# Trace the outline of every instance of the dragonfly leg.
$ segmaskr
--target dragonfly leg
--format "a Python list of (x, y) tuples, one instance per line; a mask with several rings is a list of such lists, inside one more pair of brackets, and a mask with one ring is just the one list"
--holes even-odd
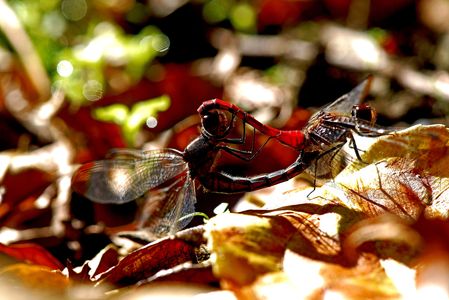
[(354, 151), (354, 152), (357, 158), (360, 162), (364, 162), (363, 161), (360, 155), (359, 149), (356, 144), (356, 142), (352, 133), (349, 133), (350, 142), (349, 143), (349, 147), (355, 150)]
[(247, 192), (274, 185), (288, 180), (301, 173), (311, 165), (311, 164), (319, 155), (319, 151), (311, 152), (300, 151), (301, 152), (296, 161), (286, 168), (274, 172), (253, 176), (244, 177), (242, 176), (235, 176), (231, 174), (219, 171), (217, 172), (212, 172), (206, 175), (201, 176), (198, 178), (201, 184), (208, 190), (221, 193), (230, 193)]
[(325, 119), (324, 124), (335, 126), (342, 129), (344, 128), (353, 130), (353, 131), (362, 136), (369, 137), (379, 137), (388, 134), (390, 134), (395, 131), (393, 130), (375, 125), (373, 125), (369, 122), (365, 120), (352, 117), (336, 117), (338, 118)]
[(265, 142), (255, 151), (256, 135), (256, 128), (253, 127), (251, 145), (249, 150), (244, 150), (225, 145), (222, 144), (227, 143), (239, 145), (245, 144), (246, 140), (246, 119), (243, 119), (242, 136), (239, 138), (229, 138), (220, 140), (222, 143), (216, 147), (238, 158), (246, 161), (250, 161), (259, 154), (263, 147), (268, 143), (272, 136), (269, 136)]
[(370, 128), (363, 128), (363, 126), (361, 126), (357, 125), (354, 129), (354, 131), (358, 134), (362, 136), (369, 137), (378, 137), (392, 133), (392, 130), (387, 129), (383, 128), (374, 127), (374, 126)]
[[(239, 145), (245, 144), (246, 140), (246, 131), (245, 120), (243, 120), (243, 132), (240, 138), (226, 138), (222, 137), (215, 140), (220, 142), (216, 147), (217, 150), (224, 150), (229, 153), (239, 158), (244, 159), (246, 160), (246, 156), (245, 158), (239, 154), (245, 154), (252, 153), (254, 148), (255, 140), (255, 129), (253, 129), (253, 137), (252, 141), (251, 150), (247, 151), (228, 146), (224, 146), (225, 143)], [(225, 131), (225, 135), (227, 135), (231, 129), (231, 124)], [(232, 125), (235, 115), (233, 115), (231, 123)]]
[(337, 144), (337, 145), (333, 147), (318, 155), (318, 157), (314, 160), (313, 164), (314, 164), (313, 186), (312, 192), (308, 193), (307, 198), (310, 198), (310, 196), (316, 189), (316, 184), (318, 175), (317, 174), (319, 160), (324, 156), (329, 154), (330, 153), (334, 152), (331, 157), (329, 161), (329, 163), (333, 164), (332, 163), (334, 159), (337, 155), (338, 153), (341, 149), (344, 143), (340, 143), (342, 144)]
[[(219, 140), (222, 142), (234, 144), (240, 145), (245, 143), (246, 141), (246, 122), (244, 119), (242, 122), (242, 136), (238, 138), (223, 138)], [(253, 135), (254, 137), (255, 135), (255, 130), (254, 128)], [(235, 118), (235, 116), (234, 114), (232, 120)], [(232, 125), (233, 121), (231, 123)], [(228, 132), (230, 131), (229, 129)]]
[(318, 163), (319, 158), (318, 158), (314, 160), (314, 169), (313, 184), (313, 188), (311, 192), (307, 194), (307, 198), (309, 199), (311, 194), (316, 190), (316, 183)]
[(261, 151), (271, 138), (272, 137), (268, 137), (264, 143), (263, 145), (262, 145), (255, 151), (254, 147), (255, 143), (254, 137), (250, 150), (242, 150), (227, 146), (217, 146), (217, 148), (226, 152), (236, 157), (245, 161), (250, 161), (256, 157)]

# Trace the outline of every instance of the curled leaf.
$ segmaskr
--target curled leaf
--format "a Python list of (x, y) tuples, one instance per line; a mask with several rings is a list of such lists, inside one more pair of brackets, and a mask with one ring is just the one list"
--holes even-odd
[(359, 247), (366, 243), (384, 241), (385, 243), (376, 245), (376, 253), (380, 256), (386, 256), (393, 257), (399, 261), (409, 262), (411, 258), (415, 257), (417, 252), (421, 249), (423, 242), (421, 236), (407, 224), (404, 220), (392, 215), (385, 214), (380, 216), (366, 219), (357, 223), (350, 229), (348, 234), (343, 243), (343, 250), (349, 261), (358, 259), (357, 251)]

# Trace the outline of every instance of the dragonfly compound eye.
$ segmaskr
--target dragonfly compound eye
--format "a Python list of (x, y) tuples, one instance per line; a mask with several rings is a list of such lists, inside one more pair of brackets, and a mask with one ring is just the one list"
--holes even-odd
[(372, 126), (376, 123), (377, 115), (376, 111), (373, 108), (366, 104), (357, 104), (359, 105), (354, 105), (351, 112), (353, 118), (357, 118), (356, 119), (368, 121)]
[(223, 112), (217, 110), (213, 110), (208, 112), (202, 116), (202, 125), (203, 129), (208, 136), (212, 138), (219, 138), (223, 137), (228, 133), (229, 129), (228, 119)]

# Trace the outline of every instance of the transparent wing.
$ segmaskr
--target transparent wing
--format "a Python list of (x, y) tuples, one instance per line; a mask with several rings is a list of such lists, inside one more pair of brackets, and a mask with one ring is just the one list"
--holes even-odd
[(351, 113), (352, 107), (357, 104), (360, 104), (369, 92), (370, 87), (372, 80), (372, 75), (365, 80), (348, 93), (342, 96), (329, 105), (324, 107), (321, 111), (330, 112), (335, 112), (340, 113), (347, 114)]
[(114, 150), (113, 159), (97, 161), (85, 164), (77, 170), (72, 178), (72, 186), (74, 190), (84, 195), (93, 201), (101, 203), (112, 203), (119, 204), (131, 201), (142, 195), (148, 190), (155, 187), (175, 177), (188, 169), (187, 163), (184, 160), (181, 152), (173, 149), (167, 149), (148, 151), (140, 151), (128, 149), (118, 149)]
[(173, 149), (163, 149), (144, 151), (135, 149), (119, 148), (114, 148), (110, 150), (107, 153), (105, 158), (109, 160), (114, 159), (132, 160), (139, 159), (147, 159), (156, 155), (158, 154), (155, 154), (159, 152), (162, 153), (173, 153), (174, 155), (178, 154), (182, 157), (182, 153), (180, 151)]
[(170, 186), (149, 192), (147, 198), (138, 218), (138, 226), (144, 229), (155, 238), (159, 238), (166, 235), (173, 234), (185, 227), (192, 219), (195, 208), (196, 198), (194, 184), (187, 171), (183, 174), (174, 182)]

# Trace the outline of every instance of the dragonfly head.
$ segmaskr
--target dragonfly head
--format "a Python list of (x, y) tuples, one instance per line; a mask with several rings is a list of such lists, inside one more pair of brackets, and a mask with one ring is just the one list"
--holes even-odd
[(222, 110), (214, 109), (210, 109), (212, 110), (207, 110), (202, 112), (201, 117), (201, 131), (202, 135), (208, 139), (213, 140), (220, 140), (227, 137), (233, 127), (234, 115), (228, 116), (230, 114)]
[(377, 114), (376, 110), (367, 104), (359, 104), (353, 106), (351, 113), (352, 118), (356, 119), (357, 120), (363, 120), (369, 122), (373, 127), (376, 122), (377, 118)]
[(201, 120), (202, 126), (202, 128), (205, 134), (210, 137), (222, 137), (226, 132), (226, 128), (227, 120), (226, 116), (222, 112), (215, 110), (211, 111), (209, 111), (205, 114), (203, 115)]

